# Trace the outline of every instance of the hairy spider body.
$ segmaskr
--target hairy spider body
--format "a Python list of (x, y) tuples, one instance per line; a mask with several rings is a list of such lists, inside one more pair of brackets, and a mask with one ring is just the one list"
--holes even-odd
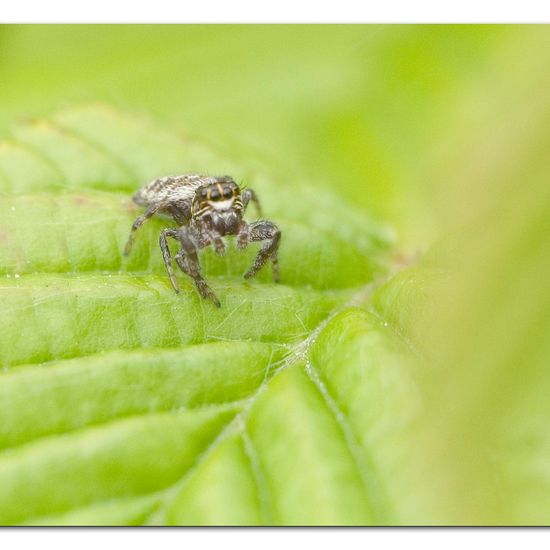
[(250, 242), (265, 241), (249, 270), (244, 274), (245, 278), (253, 277), (270, 259), (273, 270), (273, 278), (277, 283), (279, 276), (277, 255), (281, 233), (276, 224), (267, 220), (261, 220), (249, 224), (242, 218), (250, 201), (254, 202), (259, 216), (261, 212), (257, 195), (250, 189), (241, 190), (230, 176), (214, 177), (195, 174), (159, 177), (144, 186), (132, 197), (135, 203), (145, 208), (145, 212), (135, 220), (124, 250), (125, 255), (129, 254), (135, 238), (135, 232), (154, 215), (172, 219), (179, 227), (164, 229), (160, 234), (159, 243), (167, 272), (175, 292), (179, 294), (179, 287), (173, 269), (173, 261), (168, 245), (168, 238), (174, 238), (181, 246), (174, 259), (182, 271), (192, 278), (201, 296), (210, 299), (219, 307), (220, 303), (202, 275), (198, 251), (211, 244), (217, 254), (223, 255), (227, 249), (223, 237), (235, 234), (237, 248), (244, 249)]

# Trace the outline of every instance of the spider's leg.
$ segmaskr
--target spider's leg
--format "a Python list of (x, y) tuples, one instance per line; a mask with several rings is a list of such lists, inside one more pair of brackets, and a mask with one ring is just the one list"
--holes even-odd
[(168, 245), (167, 238), (169, 237), (176, 238), (176, 230), (170, 229), (164, 229), (161, 233), (159, 237), (159, 244), (161, 249), (164, 262), (170, 280), (175, 292), (179, 294), (180, 290), (173, 270), (172, 263), (172, 259)]
[(267, 221), (258, 221), (249, 225), (249, 239), (251, 242), (258, 241), (266, 241), (258, 253), (253, 264), (244, 275), (245, 279), (255, 276), (260, 269), (264, 266), (268, 259), (271, 259), (273, 271), (273, 281), (278, 282), (279, 280), (278, 251), (281, 235), (279, 228), (273, 222)]
[(245, 212), (249, 202), (252, 201), (255, 205), (257, 213), (258, 218), (261, 218), (262, 212), (259, 200), (257, 195), (252, 189), (248, 188), (242, 192), (241, 196), (243, 208), (243, 213)]
[(130, 234), (127, 242), (124, 249), (124, 255), (128, 255), (130, 252), (134, 242), (135, 238), (135, 234), (137, 230), (159, 210), (167, 205), (164, 203), (158, 203), (147, 208), (145, 212), (135, 220), (132, 226)]
[(175, 259), (182, 271), (192, 278), (201, 296), (206, 299), (211, 299), (218, 308), (221, 305), (219, 299), (208, 285), (202, 275), (201, 271), (201, 267), (197, 251), (197, 246), (187, 228), (181, 228), (177, 233), (177, 237), (181, 244), (181, 251), (176, 255)]

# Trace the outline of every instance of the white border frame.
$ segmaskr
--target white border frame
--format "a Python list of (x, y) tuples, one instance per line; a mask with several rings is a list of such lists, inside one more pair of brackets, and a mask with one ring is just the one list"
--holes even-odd
[(543, 0), (386, 0), (382, 1), (354, 0), (341, 0), (329, 2), (325, 0), (283, 0), (268, 2), (245, 0), (198, 0), (194, 1), (160, 0), (151, 1), (127, 0), (118, 2), (111, 0), (80, 1), (68, 0), (19, 0), (12, 2), (5, 0), (0, 11), (0, 22), (5, 23), (239, 23), (531, 23), (550, 22), (550, 2)]

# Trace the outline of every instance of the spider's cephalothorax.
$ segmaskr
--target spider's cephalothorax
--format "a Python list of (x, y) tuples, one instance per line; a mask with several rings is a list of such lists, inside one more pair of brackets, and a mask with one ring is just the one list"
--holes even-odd
[(173, 219), (179, 227), (162, 230), (159, 242), (167, 271), (174, 290), (180, 292), (173, 270), (172, 261), (167, 239), (172, 238), (180, 243), (181, 248), (174, 258), (182, 271), (193, 279), (198, 290), (203, 298), (210, 298), (218, 307), (221, 303), (203, 278), (198, 254), (199, 250), (211, 244), (219, 255), (224, 254), (226, 249), (223, 237), (227, 235), (236, 235), (236, 244), (238, 248), (245, 248), (249, 242), (265, 241), (249, 270), (244, 275), (245, 279), (254, 276), (270, 259), (272, 263), (274, 280), (278, 282), (278, 267), (277, 254), (281, 233), (275, 223), (265, 220), (257, 221), (249, 224), (242, 218), (249, 202), (253, 200), (260, 216), (260, 207), (256, 194), (250, 189), (241, 190), (230, 176), (216, 177), (190, 174), (177, 176), (168, 176), (154, 180), (143, 187), (133, 196), (133, 201), (147, 210), (135, 220), (123, 254), (129, 254), (138, 228), (155, 214)]
[(196, 190), (194, 199), (192, 204), (191, 215), (193, 225), (204, 224), (211, 227), (222, 236), (237, 233), (240, 224), (242, 220), (243, 206), (239, 186), (229, 178), (220, 178), (217, 182), (200, 187)]

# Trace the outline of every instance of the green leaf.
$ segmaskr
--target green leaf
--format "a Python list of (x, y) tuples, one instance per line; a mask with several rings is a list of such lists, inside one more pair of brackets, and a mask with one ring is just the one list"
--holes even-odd
[[(377, 341), (377, 353), (399, 364), (410, 356), (377, 319), (347, 305), (387, 271), (390, 232), (316, 186), (276, 180), (261, 168), (229, 161), (192, 140), (172, 135), (147, 118), (124, 114), (102, 104), (65, 110), (48, 119), (17, 126), (11, 138), (0, 146), (0, 274), (0, 365), (0, 524), (364, 524), (396, 521), (397, 517), (389, 505), (383, 460), (371, 454), (369, 436), (377, 428), (360, 421), (354, 391), (370, 393), (367, 380), (348, 372), (358, 383), (353, 389), (338, 382), (343, 369), (364, 369), (362, 348)], [(273, 285), (267, 272), (249, 283), (241, 277), (256, 252), (231, 249), (223, 259), (206, 250), (201, 256), (206, 276), (223, 303), (219, 309), (201, 299), (185, 275), (179, 275), (182, 292), (175, 296), (164, 271), (157, 242), (158, 231), (168, 222), (155, 219), (141, 229), (130, 258), (123, 258), (122, 250), (132, 222), (139, 212), (129, 197), (143, 183), (162, 174), (195, 171), (231, 174), (257, 190), (267, 216), (282, 226), (281, 267), (283, 284)], [(349, 353), (357, 353), (360, 360), (340, 363)]]

